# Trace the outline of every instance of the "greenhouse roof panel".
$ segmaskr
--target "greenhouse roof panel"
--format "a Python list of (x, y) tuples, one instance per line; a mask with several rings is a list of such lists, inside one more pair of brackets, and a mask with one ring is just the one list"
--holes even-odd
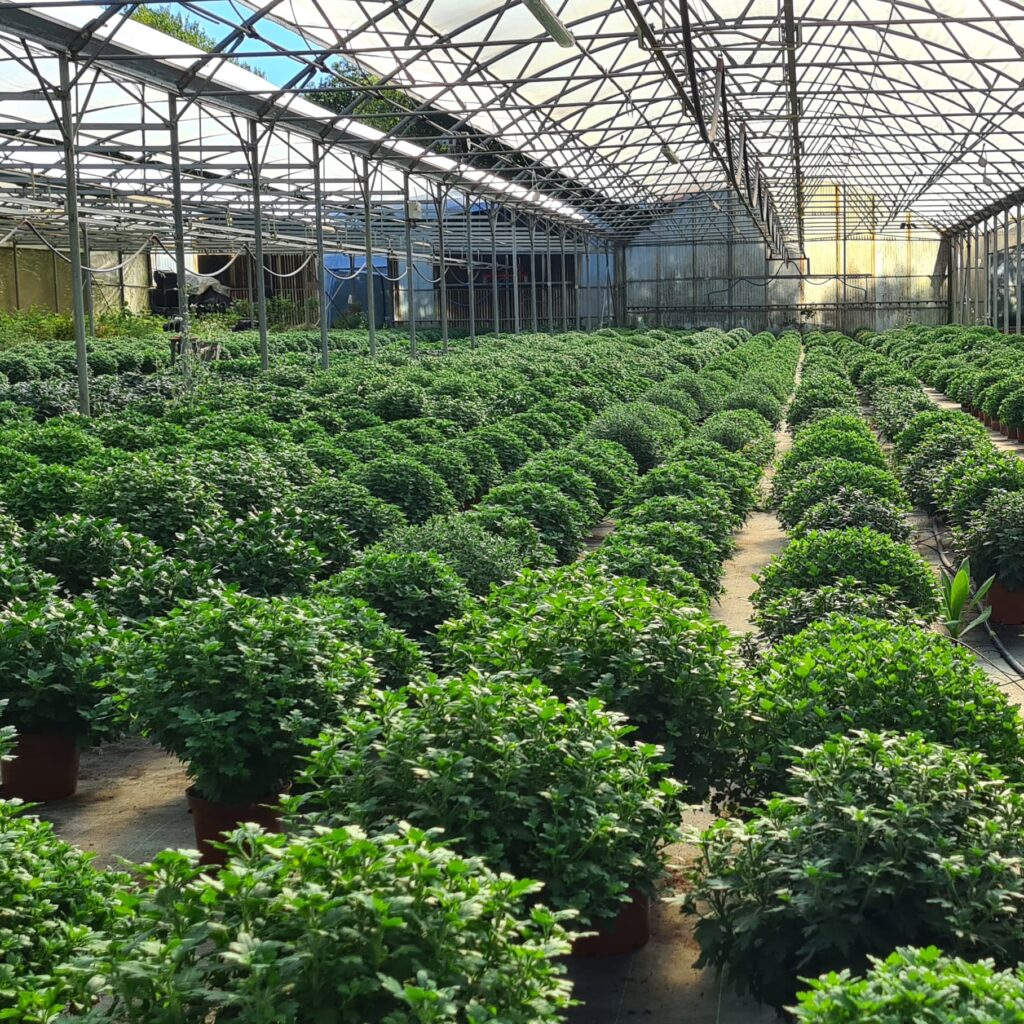
[[(679, 5), (649, 0), (283, 0), (187, 0), (174, 6), (199, 20), (217, 42), (212, 54), (177, 42), (127, 17), (132, 5), (0, 0), (0, 30), (8, 31), (0, 71), (7, 96), (56, 80), (54, 52), (71, 49), (89, 63), (77, 91), (90, 90), (81, 132), (89, 151), (85, 177), (166, 193), (166, 94), (175, 91), (186, 110), (180, 133), (191, 165), (189, 195), (245, 198), (246, 183), (239, 143), (251, 118), (261, 122), (262, 180), (306, 185), (314, 138), (330, 146), (335, 200), (358, 201), (361, 158), (373, 158), (382, 196), (401, 192), (401, 172), (412, 168), (424, 193), (437, 181), (476, 188), (517, 205), (614, 235), (643, 230), (655, 212), (699, 191), (732, 191), (734, 202), (774, 249), (791, 255), (802, 248), (807, 196), (836, 181), (875, 196), (879, 231), (913, 211), (940, 227), (949, 227), (1018, 192), (1024, 152), (1024, 1), (994, 0), (968, 5), (952, 0), (690, 0)], [(26, 126), (4, 157), (5, 172), (60, 174), (44, 150), (60, 140), (39, 126), (50, 116), (46, 99), (0, 102), (3, 122)], [(329, 88), (355, 101), (329, 110), (318, 102)], [(141, 157), (142, 171), (116, 162), (115, 146)], [(253, 55), (261, 75), (233, 62)]]

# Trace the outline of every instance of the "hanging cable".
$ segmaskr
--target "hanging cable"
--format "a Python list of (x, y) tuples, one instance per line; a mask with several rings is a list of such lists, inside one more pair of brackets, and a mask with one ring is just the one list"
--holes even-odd
[[(96, 267), (82, 266), (83, 272), (95, 275), (117, 272), (125, 267), (149, 247), (154, 241), (158, 241), (155, 236), (150, 236), (136, 251), (114, 266), (98, 268)], [(66, 263), (71, 263), (70, 257), (61, 252), (46, 239), (30, 220), (26, 220), (3, 240), (0, 240), (0, 244), (23, 227), (27, 228), (40, 242), (56, 256)]]
[(334, 271), (325, 265), (324, 266), (324, 271), (330, 276), (340, 281), (350, 281), (355, 279), (365, 272), (362, 266), (348, 275), (339, 274)]
[[(271, 269), (264, 264), (263, 268), (265, 272), (276, 278), (283, 279), (294, 277), (301, 273), (310, 262), (315, 258), (315, 254), (310, 254), (304, 262), (296, 269), (290, 272), (277, 272)], [(250, 255), (253, 255), (247, 244), (244, 249), (250, 252)]]
[[(216, 277), (225, 271), (230, 267), (247, 251), (247, 247), (234, 255), (220, 268), (214, 271), (204, 273), (196, 276), (209, 277)], [(169, 250), (162, 240), (154, 236), (154, 240), (159, 248), (160, 248), (169, 256), (173, 259), (176, 258), (174, 253)]]

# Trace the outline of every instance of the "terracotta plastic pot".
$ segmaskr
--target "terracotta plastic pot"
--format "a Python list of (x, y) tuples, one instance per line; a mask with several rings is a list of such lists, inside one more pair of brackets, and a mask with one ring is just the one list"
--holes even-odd
[(201, 863), (211, 865), (223, 865), (227, 858), (225, 851), (216, 848), (212, 843), (222, 841), (224, 833), (234, 831), (241, 823), (252, 822), (271, 832), (281, 832), (282, 828), (280, 813), (275, 806), (277, 797), (268, 797), (266, 801), (250, 804), (231, 804), (207, 800), (196, 793), (194, 787), (190, 787), (186, 793), (191, 814), (197, 847), (201, 855)]
[(79, 752), (74, 737), (56, 734), (30, 734), (20, 735), (16, 741), (13, 759), (0, 764), (0, 777), (3, 787), (2, 796), (6, 799), (17, 798), (33, 802), (53, 801), (71, 796), (76, 792), (79, 773)]
[(996, 624), (1007, 625), (1024, 625), (1024, 590), (1010, 590), (1004, 587), (997, 578), (992, 585), (988, 592), (988, 602), (992, 608), (991, 621)]
[(615, 918), (597, 927), (597, 934), (576, 939), (573, 944), (571, 956), (592, 958), (628, 954), (646, 945), (650, 937), (650, 898), (637, 890), (629, 890), (630, 901), (624, 904)]

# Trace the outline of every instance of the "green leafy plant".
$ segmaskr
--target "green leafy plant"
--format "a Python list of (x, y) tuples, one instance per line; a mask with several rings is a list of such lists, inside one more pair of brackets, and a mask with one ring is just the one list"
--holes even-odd
[(833, 972), (809, 981), (809, 989), (798, 993), (799, 1004), (790, 1009), (796, 1020), (813, 1024), (863, 1024), (868, 1021), (884, 1024), (918, 1024), (925, 1019), (932, 1024), (962, 1024), (967, 1021), (1012, 1021), (1020, 1017), (1024, 1003), (1024, 972), (1021, 968), (998, 970), (991, 958), (977, 962), (945, 955), (933, 945), (923, 949), (901, 947), (885, 958), (868, 957), (870, 966), (863, 977), (856, 977), (848, 970)]
[(994, 574), (980, 584), (972, 595), (971, 588), (971, 575), (969, 559), (965, 559), (954, 574), (947, 573), (944, 569), (940, 569), (941, 608), (939, 621), (948, 634), (956, 640), (986, 621), (991, 614), (991, 607), (982, 607), (982, 602), (995, 579)]
[(972, 417), (960, 411), (948, 410), (935, 410), (922, 413), (912, 419), (894, 440), (894, 454), (898, 462), (904, 463), (908, 457), (937, 427), (951, 425), (956, 429), (988, 440), (988, 433), (985, 427)]
[(736, 989), (777, 1007), (793, 1003), (799, 976), (866, 968), (869, 956), (886, 955), (894, 946), (935, 944), (953, 956), (990, 956), (1002, 963), (1017, 963), (1024, 949), (1024, 935), (1018, 907), (1024, 891), (1020, 867), (1024, 853), (1024, 798), (979, 754), (928, 742), (919, 735), (857, 733), (831, 739), (802, 755), (791, 768), (790, 794), (760, 804), (744, 819), (718, 821), (698, 837), (699, 854), (684, 903), (685, 912), (697, 915), (696, 937), (702, 951), (699, 963), (725, 971)]
[(447, 667), (460, 672), (470, 667), (518, 674), (527, 680), (536, 678), (563, 697), (598, 697), (611, 709), (625, 713), (642, 741), (664, 743), (678, 774), (699, 800), (718, 779), (729, 753), (719, 744), (723, 721), (728, 719), (733, 699), (734, 654), (728, 631), (679, 598), (634, 580), (605, 576), (597, 565), (585, 562), (556, 570), (522, 573), (514, 583), (499, 588), (462, 619), (447, 623), (439, 632), (440, 653)]
[(129, 620), (140, 621), (153, 616), (166, 614), (181, 601), (193, 600), (218, 588), (218, 583), (212, 566), (167, 556), (163, 556), (139, 566), (121, 566), (108, 577), (97, 580), (95, 586), (95, 598), (99, 605), (112, 614)]
[(0, 614), (0, 700), (6, 701), (2, 722), (15, 726), (21, 733), (53, 733), (75, 738), (83, 747), (114, 737), (118, 731), (110, 705), (111, 689), (106, 680), (106, 670), (116, 634), (116, 624), (88, 600), (67, 600), (51, 596), (27, 603), (17, 601)]
[(682, 497), (692, 499), (706, 499), (731, 512), (734, 524), (738, 525), (740, 519), (725, 487), (709, 479), (687, 462), (681, 461), (660, 466), (648, 473), (622, 497), (612, 515), (617, 519), (628, 515), (633, 508), (652, 498), (663, 497)]
[(24, 541), (25, 556), (36, 566), (57, 578), (65, 590), (72, 594), (81, 594), (92, 587), (97, 579), (107, 577), (122, 569), (139, 569), (162, 556), (160, 548), (148, 538), (124, 529), (112, 520), (73, 514), (42, 520)]
[[(537, 483), (551, 485), (581, 508), (585, 516), (588, 524), (600, 520), (603, 509), (599, 501), (593, 484), (587, 476), (567, 465), (557, 463), (547, 459), (543, 462), (534, 457), (512, 475), (509, 483)], [(547, 452), (542, 454), (549, 456), (555, 453)]]
[(810, 374), (805, 364), (804, 376), (785, 415), (791, 428), (796, 428), (814, 418), (816, 414), (823, 413), (830, 415), (837, 412), (857, 412), (858, 407), (856, 390), (846, 378), (836, 373)]
[(714, 413), (700, 427), (695, 435), (719, 444), (729, 450), (743, 454), (759, 465), (765, 465), (770, 462), (775, 450), (774, 432), (771, 423), (758, 413), (748, 409), (734, 409)]
[(853, 729), (920, 733), (930, 740), (981, 752), (1011, 779), (1023, 778), (1024, 731), (1017, 710), (980, 667), (971, 651), (935, 633), (883, 620), (831, 616), (778, 643), (759, 664), (743, 689), (747, 762), (756, 794), (768, 794), (785, 786), (787, 765), (797, 751)]
[(829, 459), (818, 462), (804, 464), (804, 475), (791, 485), (778, 507), (778, 517), (784, 527), (792, 529), (809, 509), (823, 500), (835, 495), (841, 488), (873, 495), (897, 509), (906, 508), (907, 502), (899, 483), (892, 473), (887, 470), (839, 459)]
[(206, 1020), (230, 1013), (251, 1022), (332, 1020), (338, 1024), (456, 1022), (491, 1019), (516, 1024), (555, 1024), (569, 1005), (569, 986), (555, 957), (568, 953), (570, 938), (552, 911), (523, 905), (538, 889), (537, 882), (496, 875), (481, 861), (441, 846), (434, 835), (405, 825), (397, 832), (373, 837), (352, 826), (287, 838), (247, 827), (230, 838), (228, 864), (213, 878), (187, 853), (166, 851), (138, 870), (142, 878), (131, 916), (101, 950), (84, 964), (101, 999), (90, 1016), (93, 1021), (146, 1024), (166, 1018), (167, 1007), (185, 1008), (181, 1019)]
[(760, 608), (764, 602), (780, 597), (793, 588), (809, 590), (836, 583), (842, 578), (853, 577), (875, 590), (883, 586), (892, 587), (894, 599), (930, 619), (938, 611), (938, 588), (930, 568), (913, 549), (869, 528), (849, 528), (841, 530), (813, 531), (793, 541), (757, 575), (758, 589), (752, 598), (755, 608)]
[(791, 536), (798, 538), (813, 530), (827, 530), (866, 527), (886, 535), (899, 542), (907, 542), (914, 532), (904, 517), (904, 510), (879, 496), (852, 488), (840, 487), (837, 492), (824, 498), (807, 508), (799, 520), (791, 529)]
[(190, 528), (181, 538), (178, 549), (183, 558), (212, 565), (224, 582), (236, 585), (258, 597), (306, 592), (325, 567), (325, 560), (319, 551), (304, 540), (279, 511), (272, 510), (248, 515), (233, 521), (223, 517), (212, 518)]
[(298, 780), (302, 796), (290, 802), (303, 819), (322, 824), (358, 823), (374, 831), (398, 821), (442, 829), (467, 853), (481, 856), (493, 869), (543, 880), (545, 901), (557, 909), (576, 909), (586, 925), (614, 915), (632, 887), (650, 892), (664, 872), (663, 847), (678, 838), (679, 786), (665, 778), (658, 748), (629, 741), (630, 727), (621, 717), (603, 710), (598, 699), (561, 702), (542, 684), (511, 677), (470, 675), (417, 685), (407, 694), (371, 692), (358, 709), (318, 739)]
[(499, 509), (508, 514), (521, 517), (534, 524), (538, 530), (542, 541), (554, 550), (559, 561), (568, 563), (577, 557), (587, 530), (594, 521), (588, 511), (550, 484), (521, 482), (505, 484), (495, 488), (486, 495), (478, 507), (483, 511)]
[(990, 497), (999, 492), (1024, 492), (1024, 462), (1012, 454), (982, 449), (965, 453), (948, 464), (936, 477), (933, 491), (935, 507), (941, 515), (956, 527), (964, 527), (986, 504)]
[(352, 471), (349, 478), (365, 487), (371, 494), (397, 507), (411, 523), (421, 523), (435, 515), (447, 514), (456, 510), (456, 501), (449, 487), (437, 473), (413, 458), (405, 456), (384, 456)]
[(663, 460), (671, 448), (688, 433), (691, 428), (689, 420), (670, 410), (644, 402), (634, 402), (613, 405), (604, 410), (588, 424), (587, 433), (594, 438), (615, 441), (622, 445), (635, 461), (641, 473), (645, 473)]
[(815, 464), (824, 459), (839, 459), (883, 470), (887, 469), (886, 459), (877, 441), (858, 432), (828, 427), (821, 424), (814, 424), (807, 427), (795, 438), (792, 448), (779, 460), (773, 480), (773, 500), (777, 503), (788, 494), (794, 484), (806, 475), (808, 464)]
[(442, 558), (433, 552), (417, 551), (391, 551), (379, 544), (364, 551), (352, 567), (324, 581), (314, 589), (319, 594), (362, 599), (382, 613), (391, 625), (401, 630), (414, 640), (423, 641), (432, 638), (441, 623), (462, 614), (467, 606), (470, 596), (465, 584), (452, 567)]
[(705, 610), (709, 607), (710, 597), (698, 577), (676, 559), (654, 548), (635, 543), (614, 542), (610, 539), (600, 546), (591, 557), (607, 575), (627, 578), (644, 582), (668, 593), (697, 609)]
[(37, 569), (26, 561), (19, 548), (4, 546), (0, 548), (0, 608), (7, 608), (13, 601), (34, 602), (51, 595), (58, 585), (56, 578)]
[(481, 595), (486, 593), (491, 585), (512, 579), (523, 566), (520, 545), (513, 539), (499, 536), (487, 530), (478, 517), (459, 513), (453, 515), (434, 517), (423, 525), (405, 527), (388, 534), (382, 545), (386, 549), (399, 552), (434, 552), (441, 556), (465, 582), (471, 593)]
[(618, 520), (620, 526), (625, 527), (657, 523), (684, 523), (698, 526), (702, 535), (714, 544), (723, 560), (731, 554), (735, 545), (734, 534), (736, 519), (731, 509), (707, 497), (676, 497), (661, 496), (647, 499), (629, 508)]
[(93, 479), (80, 469), (56, 465), (41, 464), (12, 474), (4, 483), (0, 492), (0, 502), (6, 510), (20, 525), (28, 527), (51, 516), (57, 516), (81, 510), (85, 501), (85, 495)]
[(603, 544), (612, 554), (629, 548), (645, 548), (676, 561), (697, 578), (702, 589), (710, 596), (717, 595), (721, 591), (723, 551), (704, 535), (699, 526), (689, 522), (672, 522), (634, 523), (627, 521)]
[(83, 987), (65, 972), (70, 962), (92, 950), (119, 918), (119, 889), (128, 883), (125, 875), (92, 867), (92, 856), (81, 852), (55, 836), (52, 824), (25, 813), (16, 801), (0, 801), (0, 904), (4, 909), (0, 930), (0, 1015), (9, 1020), (53, 1021)]
[(895, 589), (885, 584), (874, 586), (853, 577), (839, 577), (835, 582), (810, 589), (792, 587), (772, 597), (759, 596), (752, 621), (763, 638), (772, 643), (803, 630), (810, 625), (831, 615), (877, 619), (904, 624), (920, 623), (916, 612), (901, 602)]
[(590, 481), (600, 510), (608, 509), (637, 478), (635, 464), (622, 447), (614, 443), (583, 438), (576, 448), (561, 448), (534, 456), (521, 472), (529, 471), (538, 467), (568, 467), (581, 474)]
[(117, 649), (111, 678), (119, 689), (118, 701), (143, 733), (186, 764), (199, 795), (209, 800), (246, 804), (273, 798), (292, 777), (304, 740), (317, 734), (375, 678), (364, 651), (344, 638), (338, 623), (324, 605), (284, 598), (265, 599), (226, 590), (176, 608), (167, 617), (148, 620)]
[(954, 533), (955, 547), (962, 557), (968, 559), (978, 578), (993, 576), (1007, 589), (1013, 591), (1024, 590), (1024, 491), (1007, 493), (994, 493), (975, 514), (967, 525)]
[(213, 486), (182, 467), (168, 464), (147, 453), (142, 453), (114, 466), (90, 482), (83, 496), (83, 508), (91, 515), (98, 518), (110, 518), (130, 530), (148, 537), (165, 548), (173, 547), (179, 535), (185, 533), (194, 523), (202, 523), (221, 514)]
[(399, 508), (376, 497), (361, 485), (347, 479), (339, 478), (319, 480), (301, 489), (295, 496), (295, 504), (302, 510), (313, 511), (333, 519), (353, 535), (361, 546), (372, 544), (389, 532), (407, 524), (408, 520)]

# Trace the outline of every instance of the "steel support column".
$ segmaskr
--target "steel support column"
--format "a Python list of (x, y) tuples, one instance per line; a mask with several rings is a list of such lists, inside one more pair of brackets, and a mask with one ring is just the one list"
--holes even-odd
[(258, 147), (258, 123), (254, 120), (249, 122), (250, 132), (249, 145), (252, 176), (252, 185), (254, 228), (254, 270), (261, 367), (265, 371), (269, 370), (269, 349), (265, 274), (263, 248), (263, 235), (260, 173), (260, 161)]
[(330, 311), (327, 288), (327, 272), (325, 262), (324, 222), (322, 172), (322, 148), (320, 142), (314, 141), (312, 152), (315, 212), (315, 236), (317, 271), (319, 317), (320, 321), (320, 346), (321, 366), (325, 369), (329, 368), (330, 358), (329, 327)]
[(93, 274), (89, 269), (92, 265), (92, 254), (88, 229), (82, 226), (82, 253), (84, 262), (83, 277), (83, 290), (88, 332), (89, 336), (96, 337)]
[(554, 333), (554, 294), (552, 274), (552, 249), (550, 225), (545, 225), (545, 233), (546, 245), (545, 249), (546, 275), (545, 290), (547, 305), (546, 328), (548, 333)]
[(447, 197), (443, 187), (439, 185), (437, 195), (438, 237), (439, 259), (439, 286), (440, 316), (442, 336), (442, 352), (447, 355), (449, 348), (449, 326), (447, 280), (447, 269), (445, 249), (445, 208), (447, 204)]
[(568, 285), (566, 273), (566, 251), (565, 244), (566, 238), (564, 230), (560, 232), (560, 286), (562, 309), (562, 320), (563, 332), (567, 333), (569, 329), (568, 292)]
[(410, 174), (406, 171), (403, 176), (404, 198), (404, 213), (405, 217), (404, 234), (406, 261), (406, 316), (409, 330), (410, 356), (415, 359), (417, 355), (415, 295), (414, 287), (415, 281), (413, 262), (411, 219), (410, 184)]
[(180, 152), (179, 121), (177, 99), (172, 93), (168, 95), (168, 127), (170, 143), (173, 235), (178, 298), (178, 315), (180, 322), (180, 341), (183, 364), (187, 373), (190, 366), (191, 352), (187, 287), (187, 269), (185, 251), (183, 201)]
[(362, 160), (363, 172), (363, 193), (364, 246), (366, 285), (366, 311), (368, 326), (368, 336), (369, 354), (371, 358), (377, 355), (376, 334), (376, 314), (375, 275), (373, 263), (371, 209), (371, 173), (368, 157)]
[(1021, 236), (1021, 221), (1022, 205), (1019, 201), (1016, 207), (1016, 238), (1015, 261), (1015, 271), (1014, 275), (1015, 289), (1016, 314), (1015, 318), (1016, 326), (1016, 333), (1020, 336), (1022, 328), (1022, 278), (1021, 255), (1022, 251)]
[(532, 331), (535, 335), (539, 330), (538, 326), (537, 273), (538, 261), (536, 247), (536, 220), (531, 216), (529, 222), (530, 252), (531, 269), (530, 278), (530, 290)]
[(591, 239), (587, 235), (584, 240), (584, 266), (585, 270), (584, 281), (585, 282), (583, 294), (587, 304), (586, 321), (586, 330), (589, 331), (593, 330), (593, 304), (591, 280)]
[(575, 331), (580, 332), (581, 328), (580, 292), (579, 287), (579, 236), (574, 233), (573, 240), (573, 292), (575, 312), (574, 315)]
[(991, 276), (989, 267), (991, 248), (991, 239), (988, 222), (983, 222), (981, 231), (983, 243), (982, 274), (982, 278), (984, 286), (983, 301), (983, 316), (985, 324), (991, 324)]
[(475, 263), (473, 256), (472, 201), (468, 191), (465, 195), (464, 209), (466, 240), (466, 263), (467, 283), (468, 319), (470, 343), (470, 348), (474, 350), (477, 346), (476, 337), (476, 303), (475, 280)]
[(517, 231), (517, 222), (518, 218), (517, 211), (513, 208), (511, 212), (511, 248), (512, 270), (512, 297), (513, 319), (513, 334), (518, 335), (521, 329), (521, 319), (518, 262)]
[(59, 54), (61, 123), (66, 187), (65, 196), (65, 209), (67, 218), (70, 262), (70, 277), (79, 403), (79, 411), (84, 416), (90, 416), (89, 370), (87, 354), (82, 261), (80, 248), (81, 238), (78, 210), (76, 157), (75, 153), (76, 135), (73, 109), (69, 60), (65, 54)]
[(493, 323), (493, 331), (496, 336), (500, 335), (500, 293), (499, 289), (496, 232), (496, 222), (497, 214), (493, 204), (489, 205), (488, 215), (491, 239), (491, 260)]
[(1010, 245), (1009, 220), (1009, 210), (1004, 210), (1003, 232), (1004, 252), (1003, 258), (1004, 276), (1004, 305), (1003, 313), (1004, 333), (1010, 333)]

